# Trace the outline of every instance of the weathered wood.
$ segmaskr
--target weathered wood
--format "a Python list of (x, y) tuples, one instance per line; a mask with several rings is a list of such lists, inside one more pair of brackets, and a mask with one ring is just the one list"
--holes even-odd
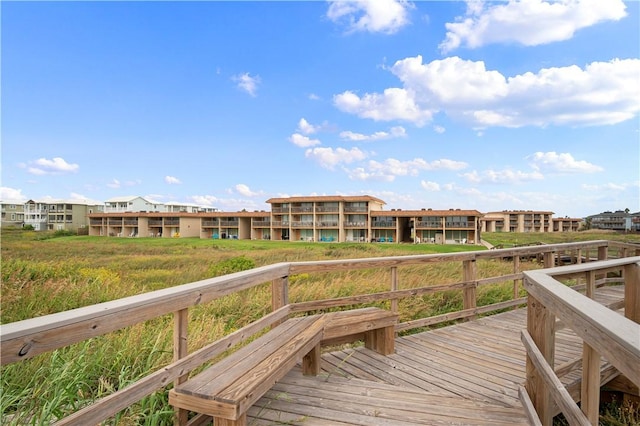
[[(560, 406), (563, 413), (571, 425), (579, 425), (590, 426), (589, 420), (584, 415), (577, 406), (561, 382), (555, 375), (545, 356), (539, 349), (538, 345), (527, 331), (522, 331), (522, 341), (527, 352), (527, 360), (532, 363), (549, 393), (548, 395), (553, 397), (553, 400)], [(536, 403), (541, 395), (531, 392), (528, 387), (527, 390), (540, 417), (544, 415), (541, 411), (542, 407)], [(539, 418), (542, 424), (552, 424), (552, 417)], [(551, 407), (544, 407), (544, 409), (548, 410), (551, 415)], [(527, 375), (529, 378), (529, 370)]]
[[(463, 281), (468, 282), (475, 281), (477, 274), (477, 265), (475, 259), (463, 261)], [(476, 286), (464, 288), (463, 295), (463, 309), (465, 310), (474, 309), (476, 306)], [(473, 316), (468, 318), (469, 320), (474, 318)]]
[[(399, 290), (398, 275), (397, 267), (393, 267), (392, 269), (391, 267), (391, 289), (390, 287), (391, 292), (395, 292)], [(391, 311), (395, 313), (398, 313), (398, 299), (392, 299), (390, 302), (391, 307)]]
[(519, 386), (518, 391), (520, 399), (522, 402), (526, 414), (529, 421), (532, 426), (543, 426), (539, 419), (532, 402), (524, 386)]
[(289, 315), (288, 306), (267, 315), (259, 320), (240, 329), (219, 340), (204, 347), (167, 366), (108, 396), (58, 421), (55, 425), (74, 425), (83, 426), (89, 424), (97, 424), (131, 405), (157, 390), (165, 387), (173, 381), (214, 358), (261, 330)]
[[(271, 286), (272, 294), (272, 311), (276, 311), (281, 308), (289, 304), (288, 297), (288, 290), (289, 286), (288, 281), (288, 277), (284, 277), (282, 278), (272, 280)], [(277, 326), (285, 320), (281, 320), (273, 325), (273, 327)]]
[(324, 317), (311, 317), (290, 319), (194, 377), (170, 391), (169, 398), (171, 404), (184, 409), (213, 416), (217, 421), (221, 419), (234, 420), (238, 426), (244, 424), (246, 410), (266, 392), (277, 380), (283, 376), (298, 362), (311, 351), (315, 351), (321, 340), (324, 326)]
[(624, 267), (625, 296), (624, 301), (625, 317), (636, 323), (640, 324), (640, 263), (633, 263)]
[(600, 394), (600, 355), (591, 347), (586, 342), (583, 346), (582, 378), (581, 391), (581, 408), (589, 422), (593, 425), (598, 424), (599, 416)]
[(328, 345), (340, 343), (344, 343), (363, 336), (366, 347), (384, 355), (392, 354), (394, 351), (395, 326), (397, 323), (399, 315), (395, 313), (378, 308), (371, 307), (354, 310), (330, 313), (325, 315), (326, 319), (323, 341), (323, 345)]
[(232, 293), (253, 287), (288, 274), (288, 264), (276, 264), (182, 285), (76, 309), (21, 321), (2, 325), (0, 336), (0, 351), (2, 355), (0, 361), (2, 365), (30, 358), (36, 355), (63, 347), (114, 331), (192, 306), (208, 302)]
[[(188, 353), (187, 345), (188, 331), (188, 309), (183, 309), (174, 313), (173, 349), (173, 362), (176, 362), (185, 357)], [(175, 412), (174, 423), (176, 426), (186, 424), (188, 420), (188, 412), (185, 410), (177, 409)], [(188, 377), (188, 373), (174, 380), (174, 387), (184, 382)]]
[[(539, 300), (580, 337), (614, 365), (634, 383), (640, 383), (640, 371), (637, 367), (640, 363), (640, 325), (611, 311), (598, 303), (576, 292), (556, 281), (542, 271), (527, 271), (525, 275), (525, 286), (530, 295)], [(615, 261), (605, 261), (604, 264)]]
[[(555, 334), (554, 330), (555, 318), (545, 305), (539, 301), (530, 293), (527, 306), (527, 332), (525, 337), (531, 340), (535, 349), (534, 354), (540, 353), (540, 359), (535, 359), (528, 349), (526, 361), (526, 379), (525, 388), (530, 396), (541, 422), (545, 426), (551, 426), (552, 422), (551, 392), (545, 379), (544, 372), (541, 371), (540, 362), (550, 369), (554, 365), (555, 345)], [(526, 287), (528, 279), (526, 277), (524, 281)]]

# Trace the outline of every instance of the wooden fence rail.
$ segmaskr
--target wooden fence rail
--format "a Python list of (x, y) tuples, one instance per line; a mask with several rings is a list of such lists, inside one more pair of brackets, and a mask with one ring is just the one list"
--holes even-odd
[[(640, 386), (640, 259), (639, 256), (525, 272), (524, 285), (528, 293), (527, 330), (522, 332), (522, 340), (527, 352), (527, 379), (525, 388), (542, 425), (551, 425), (555, 413), (554, 404), (558, 406), (571, 425), (598, 424), (601, 380), (601, 356), (609, 363), (622, 374), (634, 384)], [(625, 317), (592, 300), (597, 284), (596, 276), (605, 277), (609, 272), (619, 275), (618, 281), (623, 281), (625, 286)], [(583, 341), (583, 356), (578, 360), (568, 362), (554, 371), (555, 332), (559, 324), (556, 317), (563, 327), (570, 327)], [(581, 409), (576, 405), (573, 398), (561, 384), (558, 377), (582, 364)], [(574, 279), (581, 276), (586, 282), (584, 296), (558, 280)]]
[[(173, 362), (130, 385), (58, 421), (60, 425), (75, 424), (81, 425), (99, 423), (154, 392), (184, 380), (191, 371), (266, 328), (278, 324), (291, 314), (368, 303), (388, 301), (392, 310), (397, 313), (399, 300), (437, 292), (457, 290), (463, 293), (463, 310), (410, 321), (397, 325), (397, 331), (427, 326), (458, 319), (470, 319), (478, 315), (523, 304), (527, 301), (519, 296), (519, 285), (526, 276), (520, 269), (520, 259), (536, 257), (543, 260), (545, 267), (552, 267), (559, 256), (568, 257), (580, 264), (596, 259), (619, 258), (640, 254), (640, 248), (634, 245), (601, 240), (596, 241), (447, 254), (402, 256), (360, 259), (281, 263), (262, 267), (59, 313), (0, 326), (0, 348), (2, 365), (18, 362), (34, 356), (169, 314), (174, 315)], [(210, 302), (228, 295), (265, 284), (271, 284), (272, 312), (256, 321), (230, 334), (191, 353), (187, 353), (189, 308)], [(289, 303), (289, 277), (297, 274), (326, 273), (359, 269), (388, 269), (390, 273), (389, 291), (334, 299)], [(450, 284), (431, 284), (418, 288), (402, 289), (398, 269), (406, 266), (435, 264), (440, 262), (461, 262), (462, 281)], [(477, 306), (477, 288), (481, 285), (513, 281), (514, 299), (487, 306)], [(513, 260), (513, 274), (478, 279), (478, 260), (504, 259)], [(635, 290), (626, 295), (634, 307), (640, 298)], [(637, 276), (636, 268), (624, 267), (625, 278)], [(606, 279), (601, 271), (594, 281)], [(536, 275), (531, 275), (536, 279), (546, 280)]]

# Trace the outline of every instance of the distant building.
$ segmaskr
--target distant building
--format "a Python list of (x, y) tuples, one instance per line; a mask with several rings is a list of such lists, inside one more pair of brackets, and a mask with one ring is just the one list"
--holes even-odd
[(553, 212), (549, 211), (515, 210), (505, 210), (498, 212), (488, 212), (480, 219), (481, 229), (482, 232), (515, 232), (519, 233), (538, 232), (554, 232), (552, 220)]
[(127, 196), (123, 197), (115, 197), (108, 200), (104, 203), (104, 213), (116, 213), (139, 212), (159, 212), (164, 211), (164, 204), (152, 201), (151, 201), (139, 196)]
[(16, 227), (21, 228), (24, 224), (24, 201), (0, 201), (1, 211), (1, 216), (0, 227)]
[(76, 231), (87, 227), (89, 214), (103, 212), (103, 204), (91, 204), (80, 202), (76, 200), (50, 200), (42, 201), (28, 200), (24, 205), (24, 225), (30, 225), (37, 231), (54, 230), (63, 230)]
[(628, 211), (618, 210), (614, 212), (608, 211), (599, 214), (588, 216), (587, 221), (590, 225), (590, 229), (596, 229), (620, 231), (640, 231), (638, 219), (640, 212), (631, 214)]

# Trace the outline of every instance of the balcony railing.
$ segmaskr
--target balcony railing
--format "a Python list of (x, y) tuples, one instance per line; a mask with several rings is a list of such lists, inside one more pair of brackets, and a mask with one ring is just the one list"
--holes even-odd
[(372, 227), (377, 228), (392, 228), (396, 227), (396, 221), (373, 221), (372, 223)]
[(269, 227), (271, 223), (271, 221), (269, 220), (253, 220), (252, 225), (252, 226), (257, 227)]
[(367, 207), (365, 206), (345, 206), (344, 208), (344, 212), (347, 213), (366, 213), (367, 211)]
[(292, 213), (309, 213), (313, 212), (313, 208), (311, 207), (292, 207), (291, 210)]
[(416, 225), (416, 227), (421, 228), (439, 228), (443, 227), (441, 222), (433, 221), (418, 221)]
[(217, 220), (203, 220), (202, 222), (202, 226), (205, 227), (218, 227), (219, 225), (219, 221)]
[(291, 221), (292, 227), (299, 228), (312, 228), (313, 226), (313, 221), (293, 221), (292, 223)]
[(317, 223), (316, 221), (316, 226), (320, 228), (337, 227), (338, 227), (338, 222), (336, 221), (318, 221)]
[(337, 206), (316, 206), (315, 211), (318, 212), (322, 213), (331, 212), (337, 212), (339, 211), (339, 207)]
[(351, 222), (345, 222), (344, 225), (345, 228), (366, 228), (367, 226), (367, 222), (365, 221), (355, 221)]
[(135, 219), (128, 219), (124, 220), (124, 225), (127, 226), (138, 226), (138, 220), (137, 218)]
[(473, 227), (473, 225), (469, 225), (469, 223), (467, 222), (447, 222), (449, 221), (445, 222), (445, 227), (454, 228), (466, 228)]
[(175, 218), (165, 218), (164, 221), (164, 225), (167, 226), (179, 226), (179, 219)]
[(231, 226), (236, 227), (239, 225), (239, 221), (237, 220), (221, 220), (220, 222), (221, 226)]
[(163, 221), (160, 219), (151, 219), (148, 221), (148, 225), (151, 226), (155, 227), (159, 227), (163, 225)]

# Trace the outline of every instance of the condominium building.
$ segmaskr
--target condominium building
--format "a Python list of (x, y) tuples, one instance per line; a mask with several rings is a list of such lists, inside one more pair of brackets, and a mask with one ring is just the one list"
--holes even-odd
[(488, 212), (481, 218), (480, 223), (482, 232), (517, 232), (521, 233), (530, 232), (554, 232), (552, 220), (553, 212), (549, 211), (515, 210), (512, 211), (506, 210), (498, 212)]
[(640, 212), (636, 213), (631, 213), (627, 210), (607, 211), (594, 215), (588, 216), (586, 219), (587, 224), (592, 229), (596, 229), (622, 231), (640, 231), (638, 217), (640, 216)]
[(0, 201), (1, 211), (1, 216), (0, 227), (22, 227), (24, 223), (24, 202), (20, 201)]
[(581, 229), (584, 220), (580, 218), (572, 218), (567, 217), (563, 218), (552, 218), (553, 224), (553, 232), (575, 232)]
[(89, 215), (89, 234), (106, 236), (183, 237), (193, 237), (219, 239), (255, 239), (332, 242), (413, 242), (446, 244), (474, 244), (480, 241), (479, 228), (481, 213), (475, 210), (452, 209), (448, 210), (382, 210), (385, 202), (372, 196), (310, 196), (304, 197), (273, 198), (266, 201), (271, 205), (271, 211), (237, 212), (155, 212), (95, 213)]
[(87, 215), (96, 212), (101, 212), (103, 209), (103, 205), (82, 203), (74, 200), (52, 200), (40, 201), (30, 200), (23, 204), (24, 208), (24, 225), (31, 225), (36, 231), (53, 230), (64, 230), (75, 231), (86, 228), (87, 222)]

